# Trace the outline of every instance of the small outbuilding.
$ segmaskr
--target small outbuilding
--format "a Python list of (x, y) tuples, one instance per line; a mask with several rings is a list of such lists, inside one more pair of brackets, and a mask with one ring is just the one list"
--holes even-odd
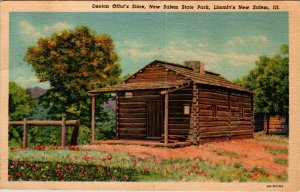
[(223, 141), (235, 139), (249, 138), (253, 138), (254, 125), (253, 106), (253, 93), (248, 90), (225, 79), (218, 74), (205, 70), (205, 64), (199, 61), (188, 61), (182, 65), (155, 60), (131, 76), (121, 84), (101, 88), (89, 91), (92, 96), (92, 143), (102, 143), (102, 141), (95, 141), (95, 100), (97, 95), (106, 92), (116, 92), (116, 140), (112, 141), (106, 141), (106, 143), (138, 142), (145, 143), (158, 143), (165, 146), (178, 143), (201, 144), (211, 141)]

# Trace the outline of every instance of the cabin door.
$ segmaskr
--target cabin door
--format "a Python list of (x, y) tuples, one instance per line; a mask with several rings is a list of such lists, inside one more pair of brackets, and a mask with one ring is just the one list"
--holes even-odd
[(162, 138), (163, 128), (163, 121), (164, 115), (163, 102), (160, 100), (148, 100), (147, 103), (147, 139), (160, 139)]

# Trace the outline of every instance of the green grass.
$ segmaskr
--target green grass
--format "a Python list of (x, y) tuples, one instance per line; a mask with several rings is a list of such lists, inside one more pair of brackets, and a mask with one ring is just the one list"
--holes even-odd
[[(29, 150), (18, 150), (9, 152), (9, 157), (10, 161), (39, 162), (46, 164), (52, 163), (62, 163), (67, 164), (71, 162), (85, 166), (94, 166), (97, 164), (102, 167), (109, 166), (118, 170), (132, 170), (131, 173), (133, 177), (128, 177), (134, 179), (134, 181), (208, 181), (229, 182), (236, 181), (240, 182), (255, 181), (285, 181), (287, 178), (287, 174), (279, 175), (270, 174), (262, 168), (258, 169), (248, 170), (240, 163), (229, 164), (224, 162), (222, 162), (215, 164), (210, 163), (207, 159), (179, 159), (157, 160), (153, 157), (151, 157), (144, 159), (136, 157), (124, 152), (116, 152), (111, 154), (112, 158), (108, 160), (108, 153), (93, 151), (79, 151), (57, 150), (44, 150), (46, 151), (33, 150), (27, 149)], [(235, 153), (221, 153), (229, 156), (236, 157)], [(15, 169), (13, 173), (18, 173)]]
[(274, 161), (276, 163), (282, 165), (286, 167), (288, 167), (288, 160), (287, 159), (275, 158)]
[(270, 153), (274, 155), (281, 154), (288, 154), (288, 149), (286, 148), (274, 148), (266, 146), (264, 146), (265, 150)]
[(214, 150), (213, 153), (214, 151), (217, 155), (222, 156), (227, 156), (232, 158), (236, 158), (236, 159), (240, 158), (240, 155), (236, 153), (227, 151), (222, 151)]

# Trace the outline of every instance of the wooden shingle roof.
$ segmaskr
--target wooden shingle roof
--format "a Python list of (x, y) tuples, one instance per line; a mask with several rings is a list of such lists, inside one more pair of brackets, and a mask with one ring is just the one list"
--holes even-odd
[[(252, 93), (252, 92), (222, 77), (218, 74), (209, 71), (205, 71), (205, 74), (201, 74), (196, 72), (191, 68), (182, 65), (155, 60), (143, 68), (143, 69), (152, 65), (157, 65), (174, 72), (179, 75), (183, 76), (191, 82), (199, 84), (210, 85), (220, 87), (247, 92)], [(175, 81), (169, 82), (171, 81), (165, 82), (166, 81), (158, 82), (150, 82), (130, 83), (126, 83), (127, 79), (121, 84), (115, 85), (101, 88), (89, 91), (89, 93), (95, 94), (101, 92), (109, 92), (127, 90), (131, 90), (154, 89), (167, 89), (175, 87), (181, 86), (187, 82), (185, 81)], [(128, 79), (135, 76), (138, 72), (129, 77)]]

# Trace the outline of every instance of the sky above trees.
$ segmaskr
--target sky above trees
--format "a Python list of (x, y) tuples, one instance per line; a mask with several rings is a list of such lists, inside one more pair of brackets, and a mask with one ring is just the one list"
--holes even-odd
[(50, 86), (46, 83), (39, 83), (30, 65), (23, 61), (24, 56), (28, 46), (36, 44), (38, 38), (42, 36), (48, 36), (55, 32), (67, 29), (73, 29), (79, 25), (84, 25), (99, 33), (109, 34), (112, 38), (116, 46), (116, 50), (121, 59), (120, 63), (123, 70), (122, 75), (135, 72), (152, 61), (157, 59), (180, 64), (187, 60), (202, 60), (206, 65), (206, 69), (219, 73), (226, 78), (230, 80), (236, 79), (248, 74), (249, 71), (255, 67), (255, 61), (260, 56), (265, 54), (271, 56), (277, 53), (282, 44), (288, 44), (288, 12), (248, 13), (44, 13), (28, 13), (10, 13), (10, 50), (9, 63), (10, 67), (9, 80), (14, 81), (23, 87), (30, 87), (39, 86), (45, 88)]

